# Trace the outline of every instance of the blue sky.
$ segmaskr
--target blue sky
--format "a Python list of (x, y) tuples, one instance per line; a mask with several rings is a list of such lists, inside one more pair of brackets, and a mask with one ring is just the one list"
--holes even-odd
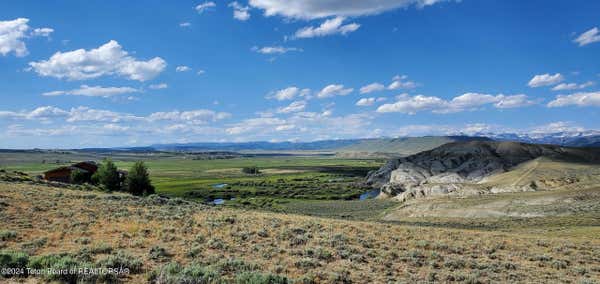
[(544, 132), (597, 130), (600, 117), (600, 3), (593, 1), (564, 1), (318, 0), (243, 0), (237, 1), (178, 1), (168, 4), (163, 1), (4, 1), (0, 6), (0, 95), (4, 99), (0, 109), (0, 148), (57, 148), (149, 145), (155, 143), (212, 141), (306, 141), (343, 138), (412, 136), (491, 132)]

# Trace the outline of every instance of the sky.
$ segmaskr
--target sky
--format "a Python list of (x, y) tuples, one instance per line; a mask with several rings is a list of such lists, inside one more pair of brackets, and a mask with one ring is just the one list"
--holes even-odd
[(516, 132), (523, 133), (599, 130), (600, 115), (600, 2), (581, 0), (548, 1), (534, 0), (324, 0), (154, 1), (9, 1), (0, 5), (0, 148), (65, 148), (143, 146), (159, 143), (268, 141), (309, 141), (331, 139)]

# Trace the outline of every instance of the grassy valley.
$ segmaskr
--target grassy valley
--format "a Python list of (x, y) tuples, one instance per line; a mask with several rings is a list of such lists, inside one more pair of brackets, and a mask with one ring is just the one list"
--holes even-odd
[[(85, 268), (96, 272), (118, 267), (122, 270), (92, 274), (3, 274), (4, 279), (12, 281), (198, 283), (359, 283), (432, 282), (484, 283), (507, 282), (551, 282), (596, 283), (600, 276), (600, 221), (600, 189), (597, 185), (600, 168), (594, 163), (570, 162), (541, 157), (519, 164), (508, 171), (491, 175), (468, 185), (470, 194), (429, 195), (400, 202), (391, 198), (373, 198), (379, 193), (365, 183), (367, 174), (381, 168), (385, 161), (380, 159), (355, 159), (311, 153), (265, 155), (221, 153), (217, 154), (173, 152), (52, 152), (3, 152), (0, 179), (0, 259), (2, 267), (49, 269)], [(94, 186), (47, 183), (35, 178), (45, 170), (83, 160), (100, 160), (108, 155), (120, 169), (129, 169), (137, 159), (145, 161), (158, 194), (140, 197), (118, 192), (107, 193)], [(359, 197), (366, 193), (371, 197), (363, 200)]]

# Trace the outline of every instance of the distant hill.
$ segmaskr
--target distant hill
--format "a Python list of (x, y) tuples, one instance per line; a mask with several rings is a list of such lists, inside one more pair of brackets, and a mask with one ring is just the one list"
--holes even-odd
[[(424, 151), (414, 155), (391, 160), (378, 170), (369, 174), (367, 181), (374, 186), (382, 188), (382, 192), (401, 201), (432, 195), (464, 195), (479, 194), (486, 191), (530, 191), (538, 189), (540, 184), (545, 184), (551, 179), (563, 179), (571, 183), (580, 183), (585, 179), (564, 170), (553, 172), (542, 178), (538, 176), (539, 180), (526, 178), (536, 167), (524, 167), (523, 173), (517, 175), (530, 182), (524, 185), (515, 183), (514, 178), (491, 177), (518, 169), (517, 165), (543, 157), (555, 162), (576, 164), (578, 163), (594, 165), (593, 168), (600, 168), (600, 148), (584, 148), (564, 147), (552, 145), (530, 144), (516, 142), (480, 141), (463, 141), (445, 144), (432, 150)], [(494, 184), (483, 185), (486, 180), (496, 180)]]
[(466, 141), (491, 141), (491, 139), (484, 137), (454, 136), (427, 136), (423, 137), (386, 138), (368, 139), (361, 140), (356, 143), (336, 149), (339, 152), (376, 153), (392, 153), (398, 156), (407, 156), (432, 149), (448, 143)]
[(217, 142), (205, 143), (163, 144), (150, 145), (149, 148), (164, 151), (324, 151), (337, 152), (392, 153), (396, 155), (409, 155), (422, 151), (429, 150), (447, 143), (462, 141), (486, 141), (491, 139), (483, 137), (455, 136), (427, 136), (425, 137), (385, 138), (328, 140), (309, 142), (256, 142), (222, 143)]
[(199, 143), (169, 144), (161, 144), (151, 145), (150, 147), (157, 150), (174, 151), (251, 151), (253, 150), (274, 151), (333, 151), (339, 148), (358, 143), (361, 139), (352, 139), (348, 140), (326, 140), (310, 142), (268, 142), (264, 141), (252, 142), (226, 143), (213, 142)]

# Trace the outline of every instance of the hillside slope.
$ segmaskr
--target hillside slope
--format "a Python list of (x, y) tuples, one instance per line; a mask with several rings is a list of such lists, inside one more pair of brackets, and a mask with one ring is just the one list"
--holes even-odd
[[(106, 194), (13, 183), (0, 183), (0, 260), (5, 267), (29, 267), (63, 269), (77, 267), (100, 268), (117, 267), (126, 268), (128, 272), (116, 275), (77, 274), (29, 276), (30, 283), (43, 280), (69, 282), (84, 281), (115, 281), (165, 283), (286, 283), (297, 281), (301, 283), (364, 283), (460, 281), (479, 282), (587, 282), (600, 278), (599, 239), (572, 235), (568, 238), (545, 237), (541, 234), (531, 234), (404, 226), (377, 223), (357, 222), (237, 210), (219, 209), (181, 200), (157, 197), (141, 198), (120, 194)], [(578, 232), (588, 227), (574, 227), (572, 232)], [(561, 228), (537, 228), (544, 230), (565, 230)]]
[(445, 144), (454, 142), (475, 141), (491, 141), (491, 139), (483, 137), (453, 136), (427, 136), (423, 137), (386, 138), (370, 139), (366, 139), (362, 140), (357, 143), (336, 149), (337, 152), (348, 153), (348, 152), (369, 153), (392, 153), (398, 156), (406, 156), (433, 149)]
[[(510, 142), (471, 141), (465, 142), (449, 143), (432, 150), (419, 153), (408, 157), (391, 160), (378, 170), (369, 174), (366, 181), (376, 187), (381, 187), (384, 195), (392, 196), (401, 201), (423, 196), (452, 194), (463, 195), (477, 194), (486, 191), (509, 191), (534, 190), (538, 189), (534, 182), (539, 182), (541, 190), (542, 179), (538, 181), (527, 179), (529, 184), (522, 186), (514, 186), (515, 182), (519, 183), (518, 176), (507, 176), (496, 178), (496, 184), (490, 178), (490, 186), (495, 185), (494, 190), (481, 185), (485, 178), (511, 171), (519, 164), (542, 157), (564, 163), (580, 163), (591, 164), (594, 168), (600, 161), (600, 148), (572, 148), (547, 145), (540, 145)], [(563, 171), (554, 172), (555, 178), (567, 178), (568, 174)], [(570, 174), (579, 174), (576, 170)]]

